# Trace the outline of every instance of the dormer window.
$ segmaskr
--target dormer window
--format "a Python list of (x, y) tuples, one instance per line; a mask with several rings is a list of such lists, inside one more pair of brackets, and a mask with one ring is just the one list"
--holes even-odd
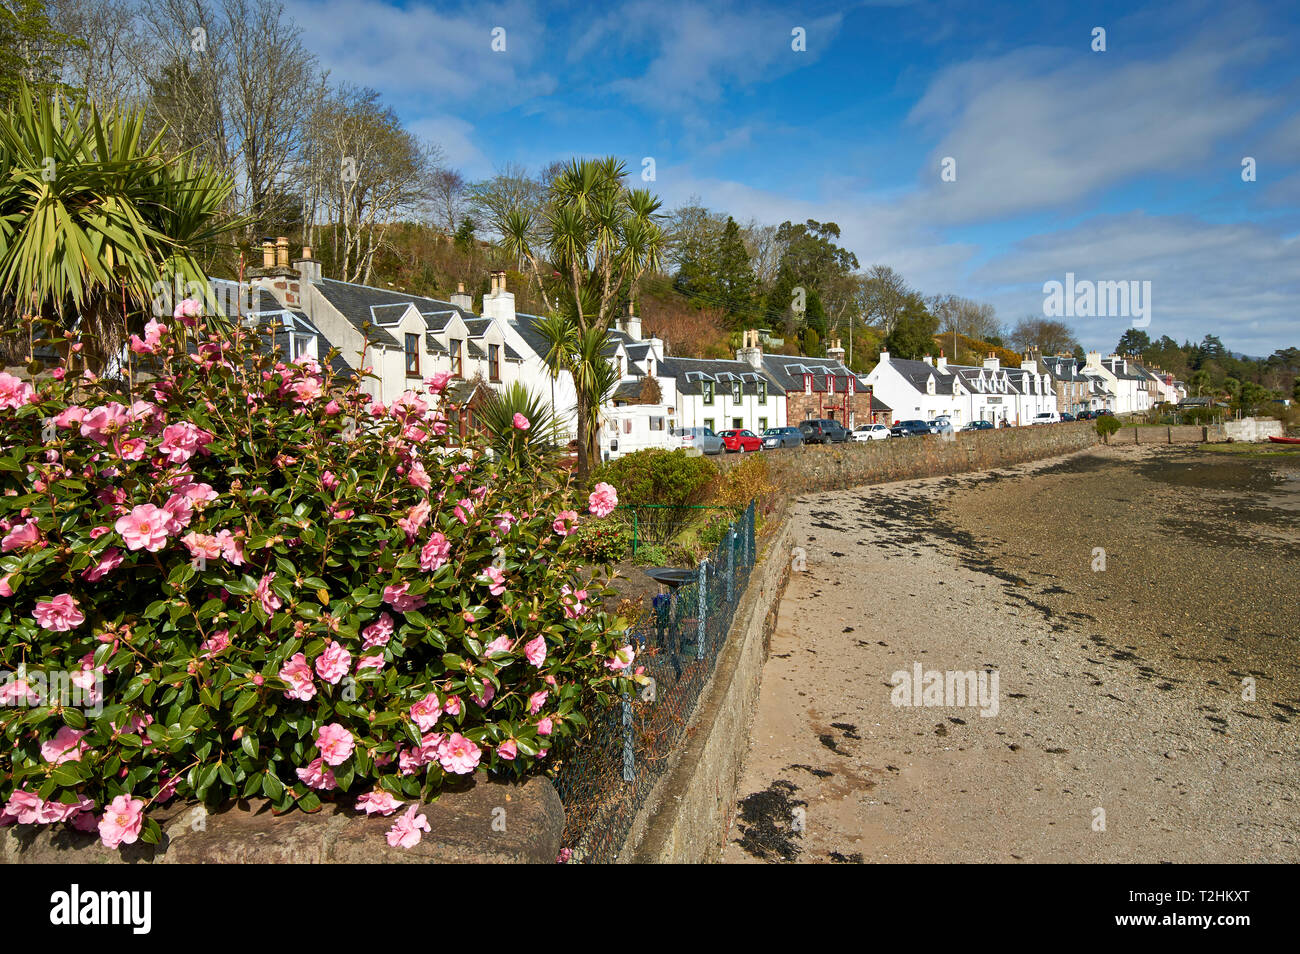
[(767, 383), (764, 381), (759, 381), (757, 385), (758, 395), (758, 405), (766, 405), (768, 393), (767, 388)]
[(803, 374), (804, 382), (804, 390), (806, 394), (812, 394), (812, 382), (813, 378), (812, 373), (806, 372)]
[(731, 384), (732, 399), (733, 405), (738, 405), (742, 404), (743, 385), (741, 381), (736, 381)]
[(407, 333), (404, 338), (405, 372), (408, 377), (420, 377), (420, 362), (419, 357), (420, 335)]
[(703, 404), (707, 406), (714, 404), (714, 383), (711, 381), (702, 381), (701, 385), (703, 400)]
[(448, 349), (450, 354), (451, 370), (452, 375), (456, 377), (463, 377), (463, 341), (459, 339), (449, 339), (448, 344)]

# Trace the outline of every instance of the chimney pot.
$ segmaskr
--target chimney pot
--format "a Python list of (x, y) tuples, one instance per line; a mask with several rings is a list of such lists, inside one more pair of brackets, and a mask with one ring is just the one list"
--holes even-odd
[(281, 236), (277, 238), (275, 245), (275, 265), (278, 267), (288, 267), (289, 263), (289, 244), (287, 236)]
[(302, 255), (303, 259), (310, 260), (312, 259), (312, 247), (309, 245), (303, 245)]
[(272, 268), (275, 264), (276, 249), (274, 244), (271, 240), (267, 239), (262, 243), (263, 259), (263, 268)]

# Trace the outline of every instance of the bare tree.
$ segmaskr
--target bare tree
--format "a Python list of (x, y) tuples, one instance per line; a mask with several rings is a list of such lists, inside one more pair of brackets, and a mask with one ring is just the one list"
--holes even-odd
[(444, 167), (432, 169), (427, 187), (429, 194), (429, 203), (432, 220), (439, 227), (444, 229), (448, 235), (453, 235), (468, 206), (467, 184), (460, 172)]
[(151, 46), (146, 37), (136, 3), (131, 0), (51, 0), (50, 8), (55, 19), (70, 41), (61, 54), (61, 82), (69, 88), (81, 90), (100, 107), (119, 106), (132, 109), (143, 102), (147, 92), (146, 76), (150, 65)]
[(1044, 318), (1034, 315), (1029, 315), (1019, 320), (1010, 333), (1010, 345), (1022, 352), (1034, 347), (1042, 354), (1071, 353), (1078, 343), (1071, 329), (1063, 322)]
[(777, 240), (778, 227), (774, 225), (762, 225), (752, 218), (749, 223), (742, 228), (742, 237), (750, 256), (760, 293), (765, 293), (771, 286), (775, 279), (780, 264), (783, 248)]
[(859, 292), (861, 313), (876, 323), (884, 335), (888, 335), (893, 329), (905, 307), (912, 290), (901, 276), (889, 266), (873, 265), (863, 276)]
[[(492, 178), (472, 184), (468, 190), (471, 213), (480, 229), (503, 237), (509, 230), (508, 217), (514, 212), (520, 211), (530, 213), (539, 230), (541, 222), (541, 211), (546, 200), (548, 188), (542, 181), (529, 175), (525, 167), (516, 163), (505, 163)], [(540, 238), (540, 230), (529, 238), (535, 242)]]

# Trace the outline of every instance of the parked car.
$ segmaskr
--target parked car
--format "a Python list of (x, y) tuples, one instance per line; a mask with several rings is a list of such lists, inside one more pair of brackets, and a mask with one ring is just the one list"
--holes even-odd
[(1081, 421), (1086, 420), (1092, 420), (1095, 416), (1095, 412), (1091, 410), (1083, 410), (1076, 415), (1076, 419)]
[(722, 439), (727, 451), (741, 453), (757, 451), (763, 448), (763, 440), (752, 432), (746, 429), (729, 429), (718, 432), (718, 436)]
[(1030, 423), (1034, 425), (1061, 423), (1061, 419), (1059, 413), (1053, 410), (1038, 413)]
[(945, 416), (940, 417), (927, 422), (931, 434), (949, 434), (953, 433), (953, 427), (949, 418)]
[(680, 446), (685, 449), (699, 449), (702, 453), (712, 455), (724, 453), (725, 447), (725, 442), (710, 429), (706, 427), (688, 427), (684, 428), (673, 428), (670, 436), (680, 441)]
[(932, 433), (928, 422), (924, 420), (906, 420), (895, 423), (890, 430), (892, 437), (928, 435)]
[(1114, 416), (1113, 411), (1107, 408), (1103, 408), (1096, 411), (1094, 417), (1107, 416)]
[(996, 425), (993, 422), (984, 420), (977, 420), (970, 422), (963, 426), (962, 431), (969, 431), (992, 430), (996, 429)]
[(763, 445), (766, 449), (790, 447), (796, 447), (803, 443), (802, 432), (796, 427), (780, 427), (763, 430)]
[(1072, 422), (1076, 420), (1075, 416), (1069, 412), (1065, 412), (1061, 414), (1061, 422)]
[(887, 439), (891, 436), (889, 427), (883, 424), (877, 423), (861, 425), (853, 430), (850, 438), (856, 442), (862, 442)]
[(805, 443), (813, 444), (838, 443), (850, 440), (850, 434), (839, 422), (829, 419), (809, 419), (802, 422), (798, 425)]

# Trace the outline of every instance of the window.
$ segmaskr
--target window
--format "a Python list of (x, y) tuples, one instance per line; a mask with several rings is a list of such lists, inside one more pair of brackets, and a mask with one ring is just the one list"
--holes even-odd
[(760, 417), (758, 420), (758, 429), (760, 433), (765, 432), (768, 428), (768, 419), (765, 417)]
[(616, 368), (618, 376), (621, 379), (624, 375), (623, 358), (620, 354), (616, 358)]
[(732, 429), (739, 430), (743, 429), (743, 418), (736, 417), (732, 419)]
[(462, 356), (463, 341), (456, 339), (449, 339), (448, 348), (450, 353), (451, 369), (452, 375), (456, 377), (463, 377)]
[(649, 429), (652, 431), (663, 431), (665, 428), (665, 419), (662, 417), (651, 417), (649, 420)]
[(293, 358), (296, 360), (306, 357), (313, 357), (311, 348), (312, 338), (305, 336), (293, 336)]
[(757, 383), (758, 403), (760, 405), (766, 405), (767, 401), (767, 384), (764, 380)]
[(742, 402), (743, 386), (743, 382), (733, 382), (731, 387), (732, 393), (732, 401), (733, 405), (740, 405)]
[(488, 348), (489, 362), (489, 372), (490, 380), (496, 382), (501, 380), (500, 375), (500, 345), (494, 344), (489, 344)]
[(654, 376), (654, 359), (650, 357), (647, 361), (647, 374), (652, 377)]
[(632, 422), (631, 418), (625, 418), (623, 424), (623, 432), (626, 434), (632, 434)]
[(701, 382), (703, 398), (703, 404), (710, 407), (714, 401), (714, 384), (710, 380)]
[(712, 432), (714, 427), (714, 419), (708, 418), (704, 420), (704, 426), (707, 432)]
[(418, 334), (409, 334), (405, 334), (405, 367), (407, 376), (420, 377), (419, 347), (420, 338)]

